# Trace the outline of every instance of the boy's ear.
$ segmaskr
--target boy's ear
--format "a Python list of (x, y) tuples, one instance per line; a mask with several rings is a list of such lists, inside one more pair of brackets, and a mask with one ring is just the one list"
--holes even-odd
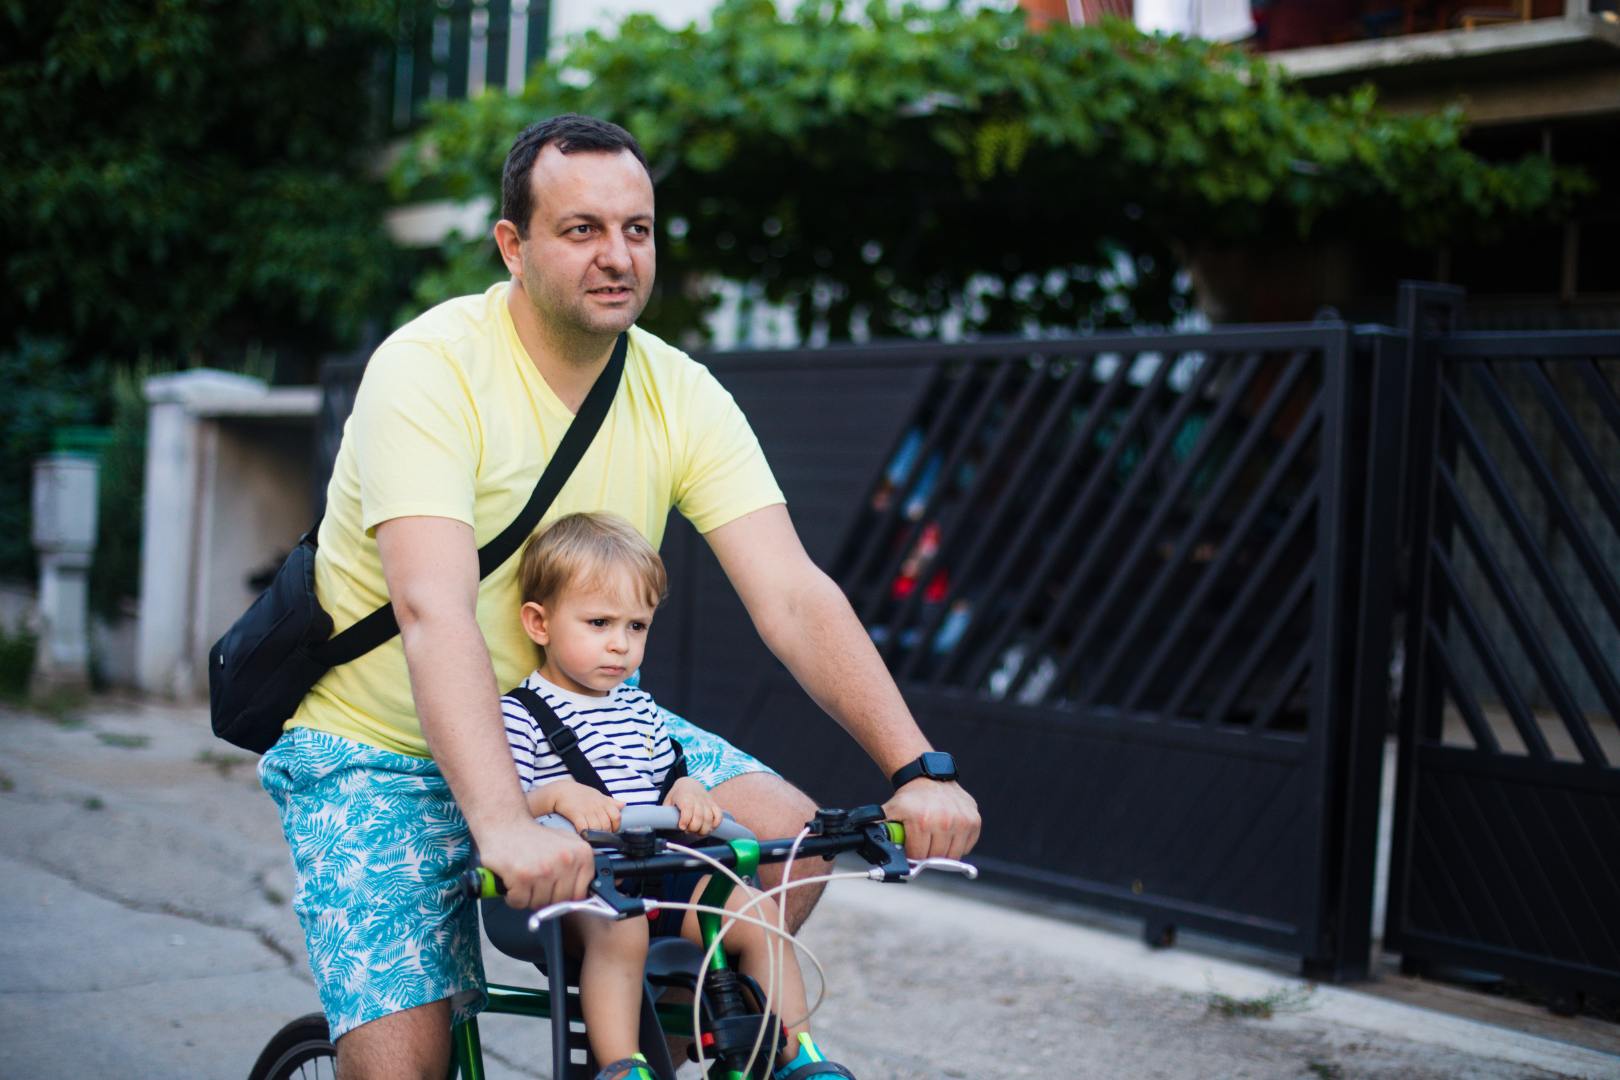
[(524, 602), (520, 612), (520, 618), (525, 632), (537, 645), (544, 646), (549, 644), (549, 632), (547, 628), (547, 614), (543, 606), (535, 602)]

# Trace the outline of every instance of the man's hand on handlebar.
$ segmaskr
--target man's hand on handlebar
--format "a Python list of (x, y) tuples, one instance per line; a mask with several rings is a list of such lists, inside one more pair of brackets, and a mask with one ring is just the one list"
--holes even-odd
[(941, 857), (960, 860), (974, 847), (979, 837), (981, 822), (976, 802), (957, 782), (945, 782), (919, 777), (902, 786), (882, 807), (886, 816), (903, 824), (906, 832), (905, 849), (910, 859)]
[(584, 897), (595, 872), (594, 856), (590, 847), (576, 835), (523, 819), (501, 827), (486, 830), (477, 837), (479, 862), (495, 874), (505, 884), (507, 905), (515, 908), (530, 909)]

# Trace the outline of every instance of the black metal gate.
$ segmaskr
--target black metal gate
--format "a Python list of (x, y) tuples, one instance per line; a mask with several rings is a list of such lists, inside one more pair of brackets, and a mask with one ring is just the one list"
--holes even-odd
[[(958, 753), (986, 813), (980, 863), (1005, 879), (1145, 915), (1149, 939), (1164, 940), (1176, 925), (1205, 928), (1286, 949), (1346, 977), (1365, 971), (1368, 908), (1345, 913), (1350, 882), (1371, 880), (1371, 843), (1353, 866), (1342, 857), (1358, 594), (1355, 589), (1367, 498), (1365, 446), (1371, 383), (1341, 323), (1194, 334), (851, 349), (706, 358), (752, 418), (813, 555), (839, 579), (933, 741)], [(674, 707), (756, 751), (825, 802), (877, 801), (888, 787), (764, 651), (700, 541), (677, 522), (665, 544), (675, 590), (648, 659), (648, 684)]]
[(1428, 305), (1442, 323), (1415, 343), (1410, 451), (1412, 571), (1401, 717), (1400, 778), (1386, 943), (1413, 969), (1443, 964), (1485, 969), (1562, 991), (1620, 995), (1620, 607), (1620, 333), (1469, 334), (1444, 332), (1445, 308), (1461, 297), (1431, 290)]

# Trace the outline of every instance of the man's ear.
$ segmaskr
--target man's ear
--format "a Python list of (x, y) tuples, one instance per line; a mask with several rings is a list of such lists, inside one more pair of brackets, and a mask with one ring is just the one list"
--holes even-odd
[(526, 634), (538, 645), (543, 647), (549, 644), (549, 631), (547, 625), (547, 613), (542, 605), (532, 602), (525, 602), (520, 610), (520, 618)]
[(515, 224), (509, 220), (503, 218), (496, 223), (493, 230), (494, 238), (504, 264), (511, 274), (520, 278), (523, 264), (521, 246), (523, 241)]

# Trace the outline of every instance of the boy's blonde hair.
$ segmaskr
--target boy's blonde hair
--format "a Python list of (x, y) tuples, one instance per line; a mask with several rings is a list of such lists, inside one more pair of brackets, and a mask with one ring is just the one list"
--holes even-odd
[(596, 512), (571, 514), (560, 518), (527, 542), (519, 564), (518, 579), (523, 601), (547, 605), (568, 589), (593, 586), (606, 580), (612, 568), (626, 568), (643, 590), (643, 597), (654, 608), (667, 596), (667, 574), (659, 554), (629, 522), (614, 514)]

